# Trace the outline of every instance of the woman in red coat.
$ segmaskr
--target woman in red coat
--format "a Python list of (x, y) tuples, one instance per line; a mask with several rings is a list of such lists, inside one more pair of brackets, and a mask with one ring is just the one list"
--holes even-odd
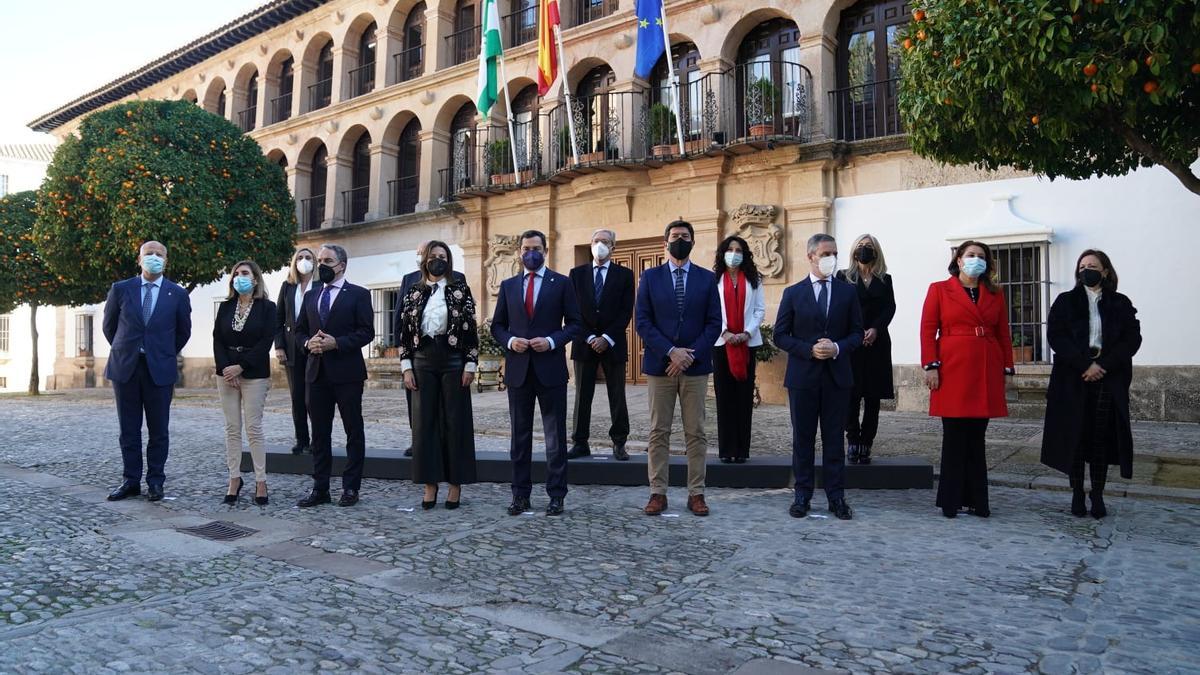
[(989, 517), (985, 436), (989, 418), (1007, 416), (1006, 393), (1007, 378), (1013, 374), (1013, 366), (1007, 308), (1003, 295), (995, 283), (995, 264), (989, 247), (981, 242), (967, 241), (957, 247), (949, 263), (950, 278), (930, 285), (924, 305), (921, 322), (921, 358), (930, 395), (930, 415), (943, 418), (943, 441), (937, 503), (947, 518), (954, 518), (962, 507), (981, 517)]

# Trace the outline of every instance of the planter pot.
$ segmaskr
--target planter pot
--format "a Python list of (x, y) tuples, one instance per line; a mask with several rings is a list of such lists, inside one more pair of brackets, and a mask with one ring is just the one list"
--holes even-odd
[(533, 170), (526, 170), (518, 173), (494, 174), (491, 177), (491, 185), (497, 186), (523, 184), (532, 182), (533, 178)]
[(652, 146), (651, 151), (653, 157), (658, 158), (670, 156), (674, 154), (677, 150), (677, 145), (666, 144), (662, 145), (658, 145)]
[(382, 355), (385, 358), (399, 358), (399, 347), (388, 347), (384, 349)]
[(753, 137), (766, 136), (774, 135), (775, 131), (773, 123), (765, 123), (761, 124), (755, 124), (750, 126), (749, 131), (749, 135)]
[(584, 153), (580, 155), (580, 164), (586, 164), (596, 162), (601, 162), (605, 161), (605, 152), (601, 151), (599, 152)]
[(1013, 359), (1014, 363), (1030, 363), (1034, 361), (1034, 348), (1031, 344), (1026, 346), (1013, 347), (1012, 350)]
[(690, 141), (685, 141), (685, 150), (687, 154), (700, 154), (706, 151), (710, 145), (709, 141), (701, 140), (692, 140)]

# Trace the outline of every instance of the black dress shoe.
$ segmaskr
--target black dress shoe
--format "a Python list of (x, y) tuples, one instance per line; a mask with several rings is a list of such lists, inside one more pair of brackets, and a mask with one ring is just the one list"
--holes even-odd
[(836, 499), (829, 502), (829, 511), (835, 515), (838, 519), (845, 520), (849, 520), (853, 518), (853, 511), (844, 499)]
[(298, 443), (291, 447), (291, 454), (296, 455), (301, 455), (304, 451), (304, 446)]
[(135, 481), (125, 481), (108, 495), (107, 501), (119, 501), (131, 496), (137, 496), (141, 494), (140, 483)]
[(224, 496), (223, 503), (229, 505), (236, 504), (240, 496), (240, 493), (244, 485), (244, 480), (240, 477), (238, 477), (239, 482), (236, 490), (234, 494), (227, 494)]
[(413, 450), (412, 446), (408, 446), (404, 451), (404, 453), (403, 453), (405, 457), (412, 457), (413, 455)]
[(1107, 516), (1107, 512), (1103, 499), (1103, 494), (1095, 490), (1092, 490), (1091, 495), (1091, 505), (1092, 503), (1090, 513), (1094, 519), (1101, 519)]
[(805, 500), (802, 502), (795, 502), (789, 507), (788, 514), (795, 518), (806, 518), (810, 509), (810, 500)]
[(732, 457), (720, 457), (720, 459), (721, 463), (730, 464), (734, 461)]
[(733, 460), (735, 464), (743, 464), (747, 462), (747, 458), (738, 457)]
[(625, 448), (625, 444), (624, 442), (614, 445), (613, 454), (614, 459), (618, 461), (629, 461), (629, 455)]
[(359, 502), (359, 492), (356, 490), (345, 489), (338, 501), (337, 505), (343, 507), (353, 506)]
[(303, 508), (313, 507), (318, 505), (331, 503), (331, 497), (328, 490), (319, 490), (314, 488), (308, 495), (297, 502), (297, 506)]
[(552, 497), (549, 502), (544, 513), (548, 516), (556, 516), (564, 514), (564, 498), (560, 497)]
[(859, 446), (859, 464), (864, 465), (869, 465), (871, 462), (871, 451), (872, 443), (867, 443)]
[(575, 459), (590, 456), (590, 449), (585, 446), (573, 446), (567, 454), (567, 459)]
[(942, 511), (944, 517), (953, 519), (957, 517), (957, 509), (943, 508)]
[(990, 509), (984, 509), (970, 508), (968, 510), (968, 514), (983, 518), (987, 518), (990, 517)]
[(147, 501), (152, 502), (156, 502), (161, 501), (164, 497), (163, 489), (162, 486), (148, 485), (147, 494)]
[(526, 497), (514, 497), (512, 502), (507, 509), (508, 516), (517, 516), (529, 510), (530, 510), (530, 500)]

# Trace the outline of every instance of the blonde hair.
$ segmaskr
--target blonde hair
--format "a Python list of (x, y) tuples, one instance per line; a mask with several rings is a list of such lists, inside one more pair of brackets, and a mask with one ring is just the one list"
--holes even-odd
[(287, 282), (296, 285), (300, 284), (301, 276), (297, 268), (297, 264), (300, 252), (308, 252), (314, 259), (314, 271), (315, 269), (315, 259), (316, 255), (314, 251), (307, 247), (300, 247), (294, 253), (288, 271)]
[(264, 299), (268, 298), (268, 294), (267, 290), (260, 267), (254, 262), (250, 260), (242, 260), (230, 267), (227, 300), (235, 298), (239, 295), (233, 288), (233, 283), (237, 269), (242, 266), (247, 266), (251, 271), (255, 286), (252, 295), (252, 299)]
[(881, 280), (887, 272), (887, 267), (883, 251), (877, 239), (872, 234), (862, 234), (855, 240), (851, 248), (851, 263), (846, 270), (847, 280), (851, 283), (857, 283), (859, 279), (859, 264), (854, 258), (854, 253), (864, 242), (872, 247), (876, 253), (876, 259), (868, 266), (873, 277)]

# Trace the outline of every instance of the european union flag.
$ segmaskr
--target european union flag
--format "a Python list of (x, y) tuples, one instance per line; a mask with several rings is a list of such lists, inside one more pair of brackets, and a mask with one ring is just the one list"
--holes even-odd
[(665, 43), (663, 25), (663, 0), (637, 0), (635, 16), (637, 24), (637, 46), (635, 70), (635, 75), (644, 80), (648, 80), (651, 72), (659, 59), (665, 51)]

